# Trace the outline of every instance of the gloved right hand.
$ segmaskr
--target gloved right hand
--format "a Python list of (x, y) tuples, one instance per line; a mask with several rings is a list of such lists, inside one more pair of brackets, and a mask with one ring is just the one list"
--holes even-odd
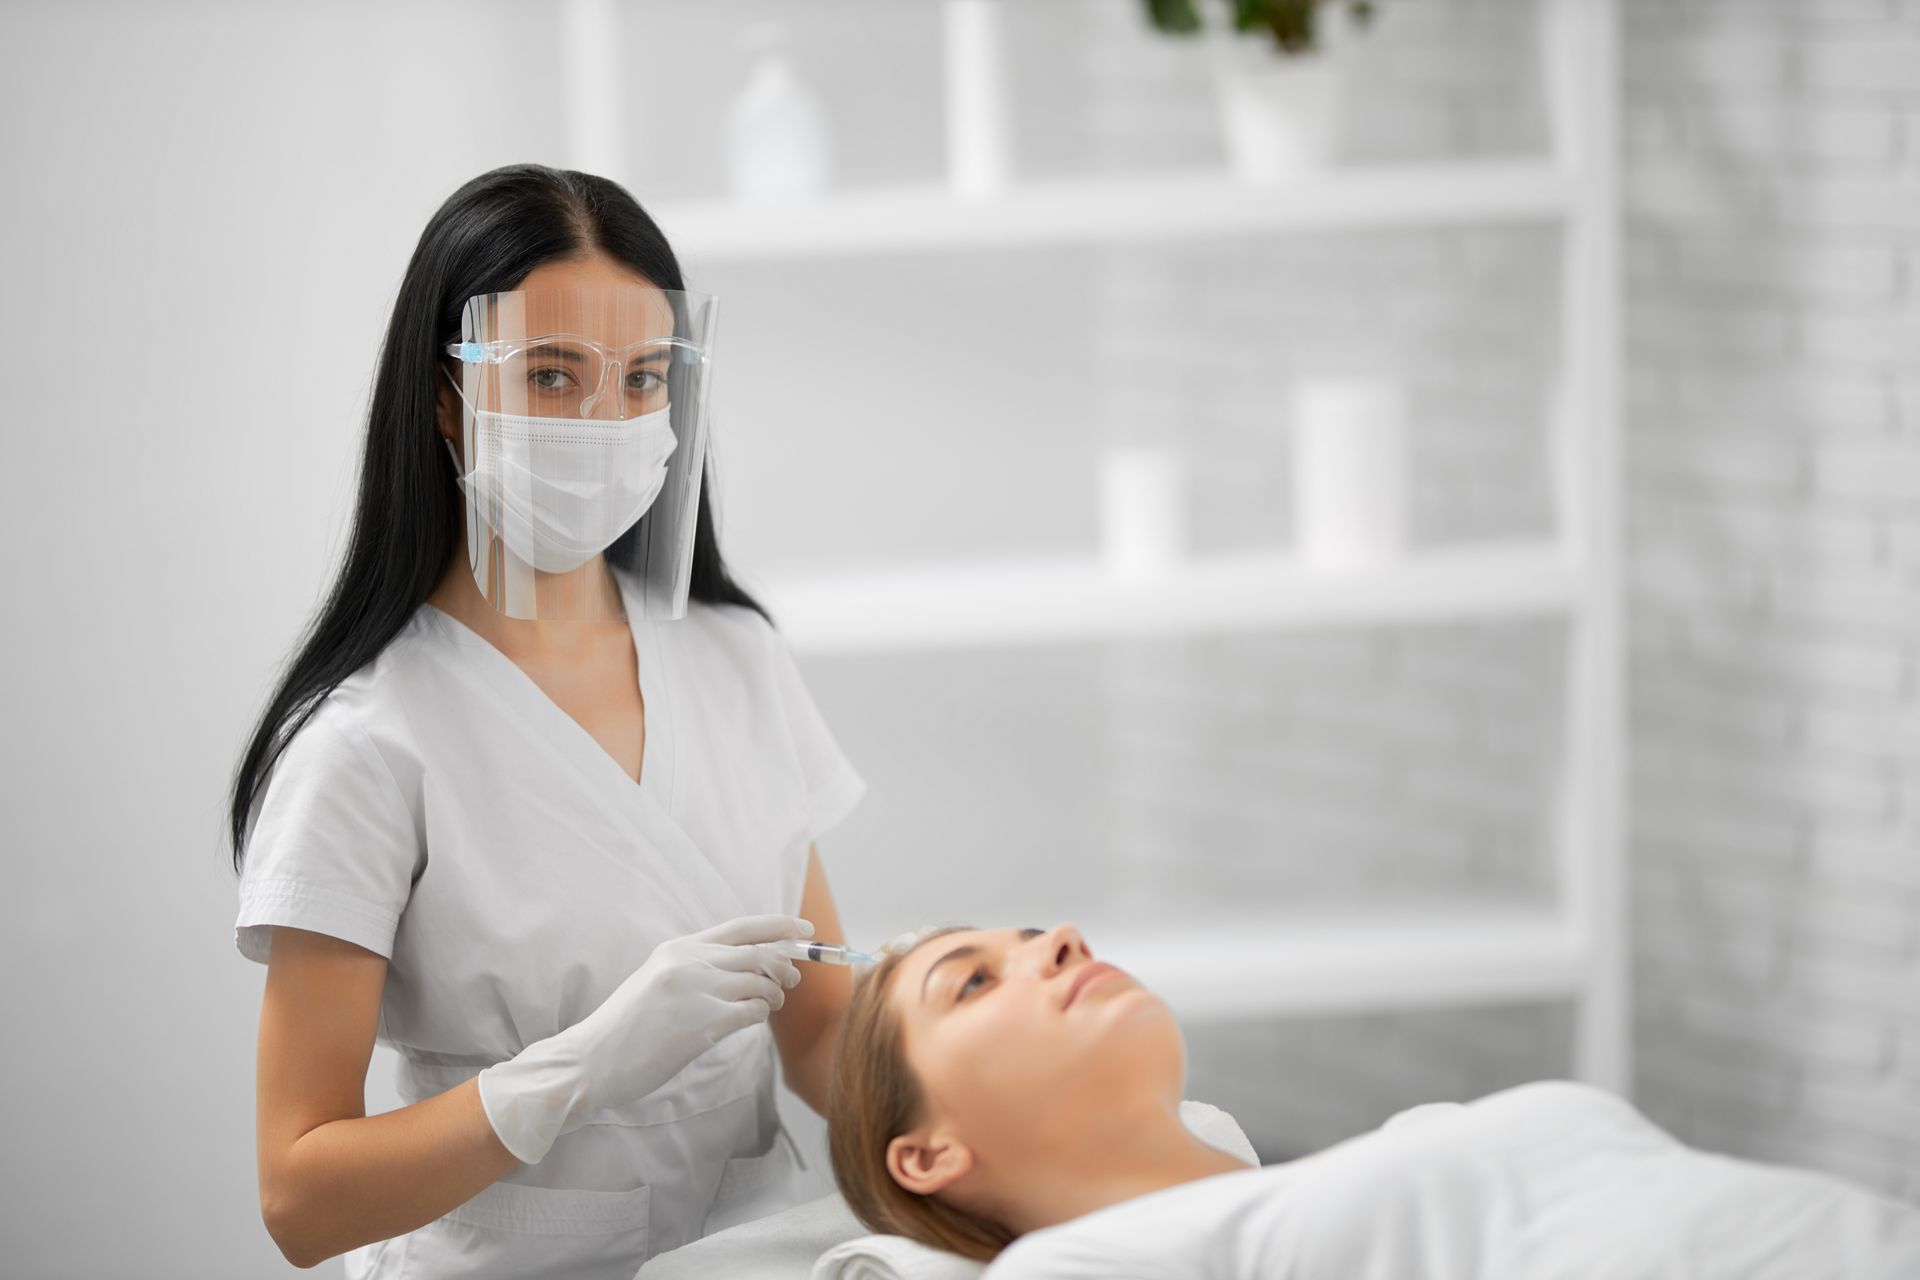
[(478, 1078), (482, 1106), (500, 1141), (523, 1163), (539, 1163), (559, 1136), (582, 1126), (594, 1112), (634, 1101), (660, 1087), (695, 1058), (729, 1034), (765, 1021), (801, 978), (794, 963), (756, 944), (812, 936), (812, 924), (784, 914), (739, 918), (663, 943), (595, 1011), (562, 1032), (530, 1044), (512, 1059), (484, 1069)]

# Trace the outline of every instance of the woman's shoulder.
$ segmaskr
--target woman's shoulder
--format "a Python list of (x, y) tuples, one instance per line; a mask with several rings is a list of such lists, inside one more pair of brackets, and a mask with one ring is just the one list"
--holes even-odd
[(424, 652), (432, 646), (434, 629), (432, 615), (436, 612), (430, 605), (422, 604), (380, 649), (340, 681), (329, 701), (337, 703), (341, 713), (367, 713), (400, 695), (421, 664)]
[(681, 619), (662, 625), (662, 631), (676, 641), (693, 641), (691, 645), (677, 644), (683, 651), (693, 649), (709, 658), (737, 668), (740, 674), (750, 675), (765, 671), (785, 642), (772, 623), (755, 608), (739, 603), (689, 600), (686, 615)]
[(1249, 1203), (1270, 1195), (1272, 1187), (1288, 1180), (1282, 1166), (1250, 1167), (1139, 1195), (1020, 1237), (987, 1269), (986, 1280), (1127, 1280), (1161, 1280), (1215, 1272), (1197, 1270), (1198, 1260), (1219, 1252), (1219, 1241), (1237, 1233), (1223, 1230), (1222, 1224), (1244, 1215)]
[(311, 715), (302, 724), (301, 734), (318, 725), (317, 735), (358, 740), (375, 748), (391, 769), (402, 773), (414, 764), (417, 757), (409, 707), (417, 699), (419, 682), (432, 676), (435, 666), (428, 653), (433, 644), (431, 606), (423, 605), (375, 655), (342, 679), (315, 704)]
[(757, 643), (761, 637), (775, 630), (765, 616), (755, 607), (739, 602), (689, 599), (686, 616), (679, 622), (665, 625), (691, 624), (704, 631), (752, 639)]

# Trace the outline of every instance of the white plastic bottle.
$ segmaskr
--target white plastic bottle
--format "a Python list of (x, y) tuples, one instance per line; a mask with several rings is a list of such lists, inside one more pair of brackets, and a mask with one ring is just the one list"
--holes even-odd
[(746, 41), (754, 56), (746, 83), (729, 108), (727, 157), (731, 191), (737, 199), (754, 202), (786, 202), (818, 196), (828, 187), (831, 165), (831, 147), (826, 112), (818, 99), (799, 78), (786, 51), (786, 28), (778, 21), (764, 21), (749, 27)]

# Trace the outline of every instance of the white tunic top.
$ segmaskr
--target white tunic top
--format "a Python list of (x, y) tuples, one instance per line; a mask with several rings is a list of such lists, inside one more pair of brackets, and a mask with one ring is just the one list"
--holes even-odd
[[(753, 610), (692, 602), (683, 621), (650, 624), (628, 594), (647, 732), (638, 784), (510, 658), (441, 610), (424, 604), (378, 658), (340, 684), (286, 748), (259, 800), (246, 846), (235, 941), (244, 956), (265, 963), (274, 924), (331, 934), (389, 959), (377, 1038), (401, 1055), (400, 1096), (409, 1103), (443, 1091), (586, 1016), (664, 940), (744, 914), (800, 911), (810, 843), (848, 814), (865, 790), (807, 693), (784, 640)], [(727, 1038), (654, 1093), (562, 1137), (538, 1166), (522, 1166), (445, 1217), (417, 1231), (349, 1253), (349, 1276), (631, 1276), (647, 1257), (784, 1204), (784, 1184), (796, 1156), (774, 1113), (772, 1035), (762, 1026)]]
[(1436, 1103), (1401, 1112), (1378, 1129), (1294, 1162), (1211, 1177), (1124, 1202), (1018, 1239), (986, 1270), (988, 1280), (1638, 1280), (1887, 1280), (1920, 1275), (1920, 1211), (1819, 1173), (1716, 1156), (1685, 1147), (1616, 1096), (1584, 1084), (1549, 1080), (1503, 1090), (1468, 1104)]

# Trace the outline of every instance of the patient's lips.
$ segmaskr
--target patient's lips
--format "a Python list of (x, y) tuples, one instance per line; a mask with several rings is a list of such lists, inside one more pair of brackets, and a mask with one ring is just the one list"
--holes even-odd
[(1071, 1006), (1085, 988), (1094, 983), (1113, 976), (1125, 978), (1124, 972), (1111, 964), (1096, 961), (1080, 967), (1075, 974), (1070, 983), (1063, 1009)]

